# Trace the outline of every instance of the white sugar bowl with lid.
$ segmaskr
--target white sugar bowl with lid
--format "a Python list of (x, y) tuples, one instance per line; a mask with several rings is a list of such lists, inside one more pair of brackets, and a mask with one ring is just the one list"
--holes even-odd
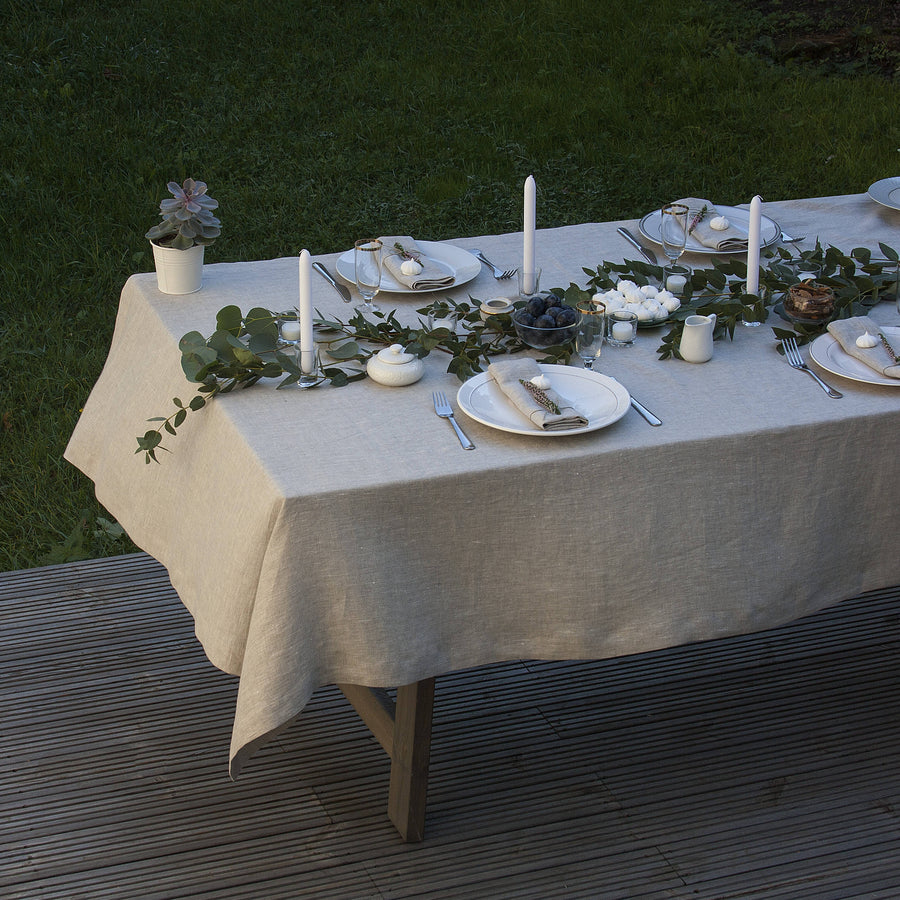
[(421, 379), (425, 370), (424, 362), (413, 354), (407, 353), (402, 345), (395, 344), (380, 351), (369, 359), (366, 365), (366, 369), (368, 376), (378, 383), (389, 386), (402, 386), (414, 383)]
[(497, 297), (483, 301), (480, 305), (480, 316), (483, 322), (487, 322), (490, 316), (500, 314), (512, 314), (514, 307), (508, 298)]

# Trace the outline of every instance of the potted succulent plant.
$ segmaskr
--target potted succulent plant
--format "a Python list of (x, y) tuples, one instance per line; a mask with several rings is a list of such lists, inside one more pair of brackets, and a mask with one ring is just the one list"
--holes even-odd
[(159, 289), (163, 292), (173, 294), (193, 293), (201, 287), (204, 247), (212, 243), (220, 234), (220, 221), (211, 212), (219, 206), (218, 202), (207, 194), (207, 184), (188, 177), (181, 186), (171, 181), (167, 186), (174, 198), (164, 198), (160, 203), (161, 222), (152, 227), (146, 234), (153, 248)]

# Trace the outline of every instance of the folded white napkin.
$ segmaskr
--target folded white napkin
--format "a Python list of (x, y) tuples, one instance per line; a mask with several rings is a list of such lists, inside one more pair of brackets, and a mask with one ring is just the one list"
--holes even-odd
[(727, 229), (719, 231), (712, 228), (709, 223), (720, 214), (714, 205), (707, 200), (700, 198), (689, 197), (676, 201), (689, 207), (690, 211), (689, 222), (690, 236), (704, 246), (716, 250), (726, 252), (739, 252), (748, 250), (749, 236), (747, 232), (731, 223)]
[[(380, 238), (383, 244), (384, 264), (396, 281), (414, 290), (434, 290), (452, 286), (455, 280), (453, 274), (449, 274), (425, 256), (411, 236), (386, 236)], [(401, 269), (403, 263), (410, 258), (418, 261), (422, 266), (422, 271), (415, 274), (404, 274)]]
[[(536, 388), (539, 393), (535, 397), (535, 389), (525, 388), (525, 383), (532, 384), (534, 379), (543, 374), (536, 360), (529, 358), (500, 361), (489, 365), (488, 370), (505, 396), (540, 430), (550, 431), (571, 429), (589, 424), (588, 418), (580, 413), (568, 400), (557, 393), (552, 387)], [(540, 402), (541, 393), (548, 403)]]
[[(827, 329), (838, 342), (843, 350), (849, 355), (861, 361), (875, 371), (887, 377), (900, 378), (900, 367), (880, 339), (881, 327), (867, 316), (861, 316), (835, 321), (828, 324)], [(862, 348), (856, 345), (857, 338), (867, 332), (878, 340), (877, 345), (871, 348)], [(900, 341), (891, 342), (896, 353), (900, 353)]]

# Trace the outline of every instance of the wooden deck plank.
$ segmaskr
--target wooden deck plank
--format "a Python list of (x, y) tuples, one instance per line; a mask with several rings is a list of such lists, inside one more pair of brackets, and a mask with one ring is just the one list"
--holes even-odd
[(400, 842), (386, 816), (389, 761), (335, 686), (318, 690), (296, 725), (259, 753), (236, 784), (227, 778), (227, 752), (237, 681), (212, 669), (193, 636), (193, 625), (159, 565), (143, 554), (0, 575), (0, 719), (5, 737), (0, 755), (0, 897), (69, 900), (299, 898), (508, 897), (711, 898), (897, 898), (900, 885), (900, 589), (876, 591), (780, 629), (615, 660), (502, 663), (440, 677), (437, 681), (426, 841), (414, 847)]

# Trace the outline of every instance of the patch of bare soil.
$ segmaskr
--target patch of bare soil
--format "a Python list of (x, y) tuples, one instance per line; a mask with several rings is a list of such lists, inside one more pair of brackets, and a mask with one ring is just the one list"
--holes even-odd
[(900, 0), (871, 0), (865, 3), (858, 0), (743, 0), (744, 6), (761, 14), (763, 38), (753, 50), (771, 56), (775, 61), (815, 65), (830, 73), (849, 75), (864, 72), (878, 74), (891, 79), (900, 79)]

